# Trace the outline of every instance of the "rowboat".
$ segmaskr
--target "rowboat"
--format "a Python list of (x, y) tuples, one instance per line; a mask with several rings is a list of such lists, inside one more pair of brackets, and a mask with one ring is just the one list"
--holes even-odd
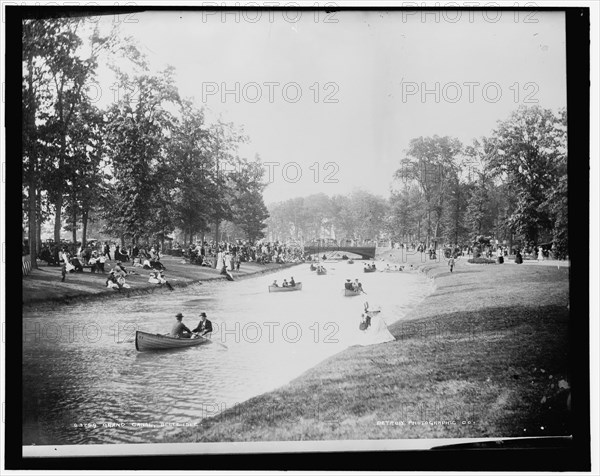
[(375, 272), (377, 271), (376, 268), (365, 268), (362, 270), (366, 273)]
[(202, 337), (188, 338), (176, 338), (168, 335), (158, 334), (153, 334), (141, 331), (136, 331), (136, 335), (135, 344), (136, 350), (141, 351), (164, 350), (171, 349), (189, 347), (211, 343), (211, 340)]
[(361, 294), (361, 291), (357, 291), (346, 289), (344, 289), (344, 295), (347, 296), (357, 296)]
[(268, 286), (269, 290), (269, 292), (283, 292), (296, 291), (300, 291), (302, 288), (302, 284), (301, 282), (297, 282), (294, 286), (289, 286), (285, 287), (281, 286), (271, 286), (273, 285)]
[(350, 259), (347, 261), (347, 264), (353, 264), (354, 262), (354, 260)]
[(319, 275), (323, 275), (327, 274), (327, 270), (323, 268), (324, 269), (317, 269), (317, 274)]

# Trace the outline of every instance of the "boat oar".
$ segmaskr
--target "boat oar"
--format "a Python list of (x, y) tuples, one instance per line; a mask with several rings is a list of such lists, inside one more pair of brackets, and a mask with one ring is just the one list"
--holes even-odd
[(210, 339), (206, 339), (213, 343), (215, 343), (223, 347), (224, 349), (229, 350), (227, 346), (224, 344), (217, 341), (212, 340)]
[(130, 339), (126, 340), (120, 341), (115, 342), (118, 344), (127, 343), (131, 343), (135, 342), (135, 339)]
[(226, 345), (203, 336), (200, 336), (199, 333), (194, 333), (193, 336), (197, 336), (200, 338), (202, 338), (208, 340), (209, 342), (217, 344), (223, 347), (227, 350), (228, 350), (228, 347)]

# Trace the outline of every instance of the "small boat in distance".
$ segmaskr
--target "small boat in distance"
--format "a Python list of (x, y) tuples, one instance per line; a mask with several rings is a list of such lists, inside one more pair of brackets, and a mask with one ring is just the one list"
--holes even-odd
[(141, 331), (136, 331), (135, 346), (138, 351), (164, 350), (202, 345), (211, 343), (211, 340), (199, 336), (190, 338), (178, 338), (162, 334), (154, 334)]
[(375, 267), (370, 267), (372, 268), (366, 267), (362, 270), (366, 273), (376, 272), (377, 271)]
[(294, 286), (271, 286), (273, 285), (268, 286), (269, 292), (281, 292), (298, 291), (302, 290), (302, 284), (301, 282), (297, 282)]
[(353, 264), (354, 262), (354, 260), (350, 259), (347, 261), (347, 264)]
[(348, 297), (351, 296), (357, 296), (361, 294), (361, 291), (356, 291), (348, 289), (344, 289), (344, 295)]
[(319, 275), (323, 275), (327, 274), (327, 270), (325, 268), (321, 267), (320, 266), (317, 270), (317, 274)]

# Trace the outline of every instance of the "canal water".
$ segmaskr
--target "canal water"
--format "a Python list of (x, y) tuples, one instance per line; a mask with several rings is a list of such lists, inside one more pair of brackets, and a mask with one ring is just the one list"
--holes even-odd
[[(243, 401), (282, 386), (325, 359), (352, 345), (371, 345), (385, 340), (385, 335), (361, 332), (358, 327), (366, 300), (372, 308), (381, 308), (380, 316), (388, 325), (400, 319), (432, 290), (428, 280), (418, 272), (364, 273), (362, 261), (324, 263), (329, 273), (319, 277), (304, 264), (277, 272), (233, 282), (210, 282), (168, 292), (118, 299), (24, 310), (23, 322), (23, 445), (40, 445), (119, 443), (156, 443), (186, 427), (195, 427), (204, 418), (212, 416)], [(197, 325), (204, 310), (213, 324), (212, 344), (159, 352), (137, 352), (133, 341), (136, 329), (158, 334), (169, 332), (177, 312), (184, 313), (184, 322), (190, 329)], [(304, 287), (298, 292), (267, 293), (274, 278), (280, 283), (291, 276)], [(366, 294), (346, 298), (342, 290), (345, 279), (361, 280)]]

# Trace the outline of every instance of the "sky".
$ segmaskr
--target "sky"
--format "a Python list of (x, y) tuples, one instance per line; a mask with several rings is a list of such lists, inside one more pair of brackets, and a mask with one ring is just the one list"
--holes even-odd
[[(148, 12), (103, 19), (102, 23), (119, 23), (121, 34), (135, 38), (156, 71), (170, 64), (176, 68), (176, 82), (182, 96), (193, 97), (197, 105), (205, 107), (207, 121), (223, 120), (243, 127), (251, 142), (242, 146), (239, 155), (252, 159), (257, 153), (265, 165), (266, 179), (270, 182), (264, 194), (266, 204), (312, 193), (345, 194), (357, 188), (388, 197), (393, 175), (411, 139), (423, 136), (450, 135), (469, 145), (474, 138), (490, 134), (498, 120), (504, 120), (521, 105), (536, 105), (555, 110), (566, 106), (566, 76), (564, 15), (560, 12), (460, 11), (425, 12), (393, 11), (340, 11), (328, 16), (323, 12), (262, 12)], [(98, 79), (103, 92), (110, 87), (108, 76), (101, 71)]]

